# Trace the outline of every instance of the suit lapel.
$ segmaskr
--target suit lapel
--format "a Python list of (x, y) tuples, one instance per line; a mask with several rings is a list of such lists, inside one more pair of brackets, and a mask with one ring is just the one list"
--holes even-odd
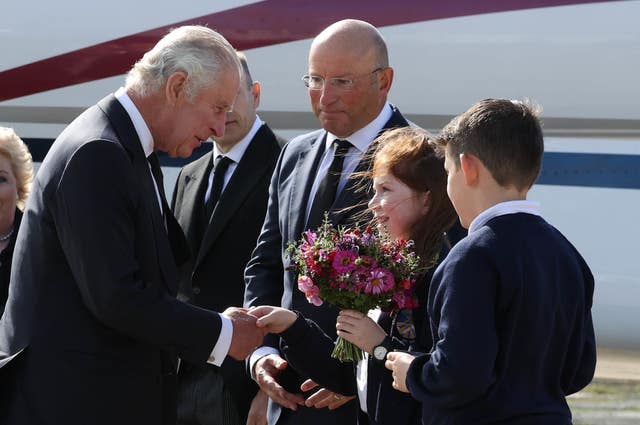
[(212, 152), (205, 155), (201, 161), (204, 161), (199, 166), (194, 168), (185, 178), (181, 208), (183, 212), (188, 212), (188, 217), (182, 212), (180, 222), (185, 229), (186, 235), (188, 241), (193, 255), (197, 255), (201, 241), (201, 237), (200, 233), (205, 231), (201, 227), (201, 218), (204, 211), (204, 193), (207, 189), (209, 176), (212, 166)]
[(200, 249), (195, 264), (195, 268), (199, 265), (203, 257), (209, 250), (222, 231), (247, 197), (253, 191), (254, 187), (263, 176), (265, 170), (270, 166), (268, 161), (263, 160), (269, 156), (269, 145), (263, 142), (268, 138), (276, 138), (270, 130), (264, 123), (253, 138), (224, 190), (207, 226), (204, 233)]
[(309, 197), (309, 193), (313, 184), (317, 168), (324, 152), (326, 136), (326, 132), (321, 132), (319, 136), (312, 142), (307, 150), (300, 152), (293, 175), (290, 201), (288, 210), (289, 214), (288, 220), (289, 226), (288, 241), (293, 241), (298, 239), (304, 230), (306, 219), (306, 209)]
[(130, 154), (137, 179), (142, 188), (142, 192), (147, 195), (142, 197), (142, 202), (151, 222), (154, 235), (158, 264), (170, 293), (175, 293), (177, 288), (177, 272), (159, 207), (156, 196), (156, 191), (151, 173), (139, 139), (129, 115), (113, 95), (109, 95), (97, 104), (106, 114), (119, 137), (119, 141)]

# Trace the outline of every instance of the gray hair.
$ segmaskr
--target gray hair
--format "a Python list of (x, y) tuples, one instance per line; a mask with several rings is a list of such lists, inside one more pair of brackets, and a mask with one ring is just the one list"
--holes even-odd
[(204, 26), (182, 26), (172, 30), (138, 61), (129, 72), (126, 78), (126, 88), (130, 89), (140, 97), (146, 97), (160, 90), (166, 83), (169, 77), (176, 72), (183, 72), (187, 74), (187, 81), (185, 87), (185, 93), (188, 100), (192, 100), (203, 88), (215, 84), (219, 75), (230, 68), (240, 72), (240, 64), (234, 49), (222, 35)]

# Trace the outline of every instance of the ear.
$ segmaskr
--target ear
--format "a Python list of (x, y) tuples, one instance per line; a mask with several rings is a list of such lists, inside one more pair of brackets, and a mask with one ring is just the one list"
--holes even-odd
[(260, 103), (261, 88), (261, 84), (256, 81), (252, 83), (251, 93), (253, 98), (253, 103), (254, 109), (257, 109)]
[(460, 159), (461, 169), (467, 186), (476, 186), (479, 180), (480, 164), (478, 158), (470, 154), (466, 154), (462, 153), (464, 154), (460, 154)]
[(185, 87), (187, 79), (187, 74), (181, 71), (178, 71), (169, 76), (165, 88), (165, 95), (168, 105), (174, 106), (178, 104), (185, 99)]
[(379, 87), (380, 91), (384, 93), (385, 97), (389, 93), (392, 84), (394, 73), (393, 69), (390, 67), (386, 67), (377, 72), (380, 74), (379, 81)]

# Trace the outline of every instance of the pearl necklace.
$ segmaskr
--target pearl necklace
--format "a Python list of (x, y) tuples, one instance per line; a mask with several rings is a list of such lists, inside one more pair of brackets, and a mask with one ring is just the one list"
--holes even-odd
[(0, 242), (4, 242), (8, 240), (13, 235), (14, 229), (13, 227), (9, 232), (5, 235), (0, 236)]

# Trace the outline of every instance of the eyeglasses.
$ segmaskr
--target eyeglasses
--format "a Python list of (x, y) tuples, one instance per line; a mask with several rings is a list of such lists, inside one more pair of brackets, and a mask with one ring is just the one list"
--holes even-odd
[(326, 81), (328, 81), (331, 87), (340, 91), (351, 91), (355, 86), (356, 80), (365, 77), (373, 75), (384, 69), (380, 67), (373, 70), (372, 72), (358, 76), (355, 76), (351, 78), (344, 78), (338, 77), (325, 80), (323, 77), (314, 75), (304, 75), (302, 78), (304, 85), (311, 90), (323, 90)]

